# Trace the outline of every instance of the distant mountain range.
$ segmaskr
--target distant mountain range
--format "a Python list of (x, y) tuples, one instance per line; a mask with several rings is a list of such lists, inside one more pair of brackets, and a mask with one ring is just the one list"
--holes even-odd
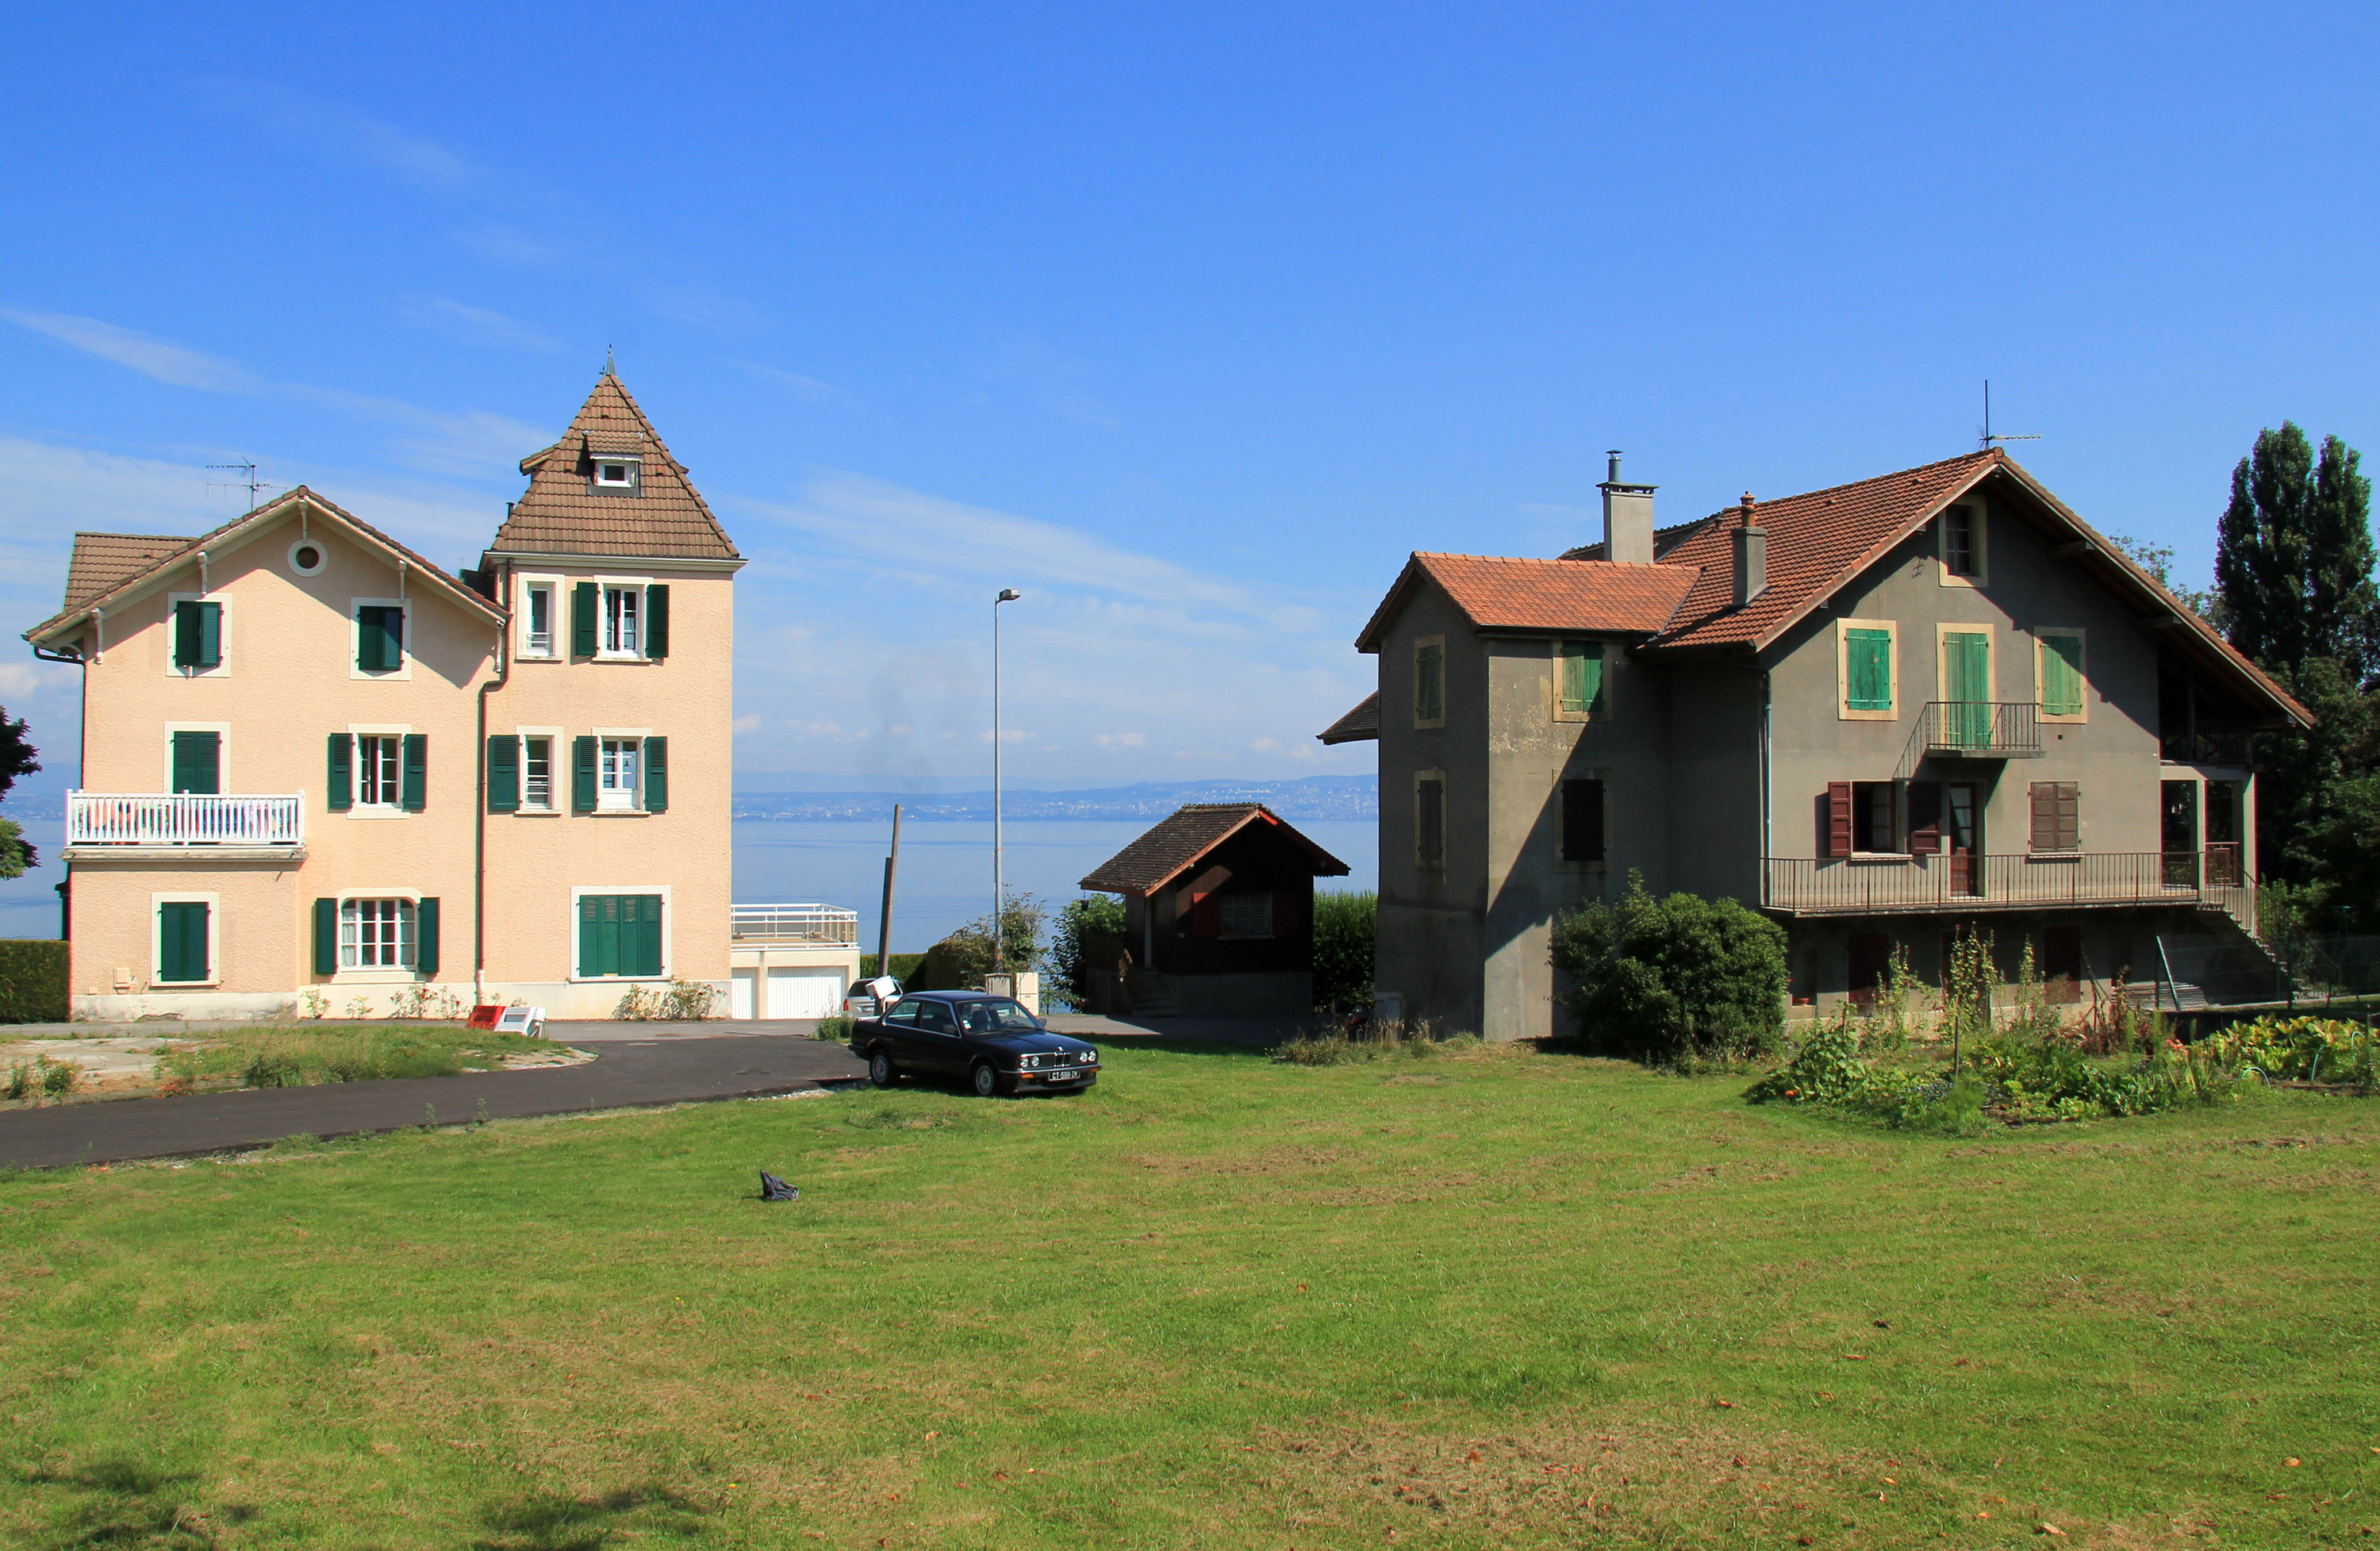
[[(1189, 803), (1260, 802), (1285, 820), (1368, 820), (1378, 818), (1377, 777), (1330, 775), (1280, 782), (1212, 781), (1140, 784), (1075, 791), (1010, 790), (1002, 797), (1002, 814), (1007, 820), (1157, 820)], [(902, 805), (905, 821), (989, 821), (992, 817), (992, 793), (981, 792), (906, 794), (878, 793), (791, 792), (736, 792), (732, 815), (737, 820), (799, 822), (889, 820), (894, 803)]]

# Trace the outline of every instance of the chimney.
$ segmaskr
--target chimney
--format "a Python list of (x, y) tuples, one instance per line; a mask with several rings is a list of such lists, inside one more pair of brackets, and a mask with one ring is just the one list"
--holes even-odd
[(1657, 486), (1622, 483), (1620, 450), (1609, 451), (1609, 478), (1598, 487), (1602, 493), (1605, 529), (1604, 558), (1610, 562), (1645, 563), (1654, 562), (1654, 495)]
[(1740, 506), (1741, 523), (1733, 529), (1733, 602), (1741, 608), (1766, 591), (1766, 529), (1755, 525), (1755, 502), (1749, 491), (1743, 493)]

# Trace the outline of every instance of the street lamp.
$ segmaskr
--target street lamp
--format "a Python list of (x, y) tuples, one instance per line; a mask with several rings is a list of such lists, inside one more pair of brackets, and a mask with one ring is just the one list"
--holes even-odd
[(992, 627), (993, 661), (992, 666), (993, 733), (995, 802), (994, 871), (995, 891), (993, 918), (994, 936), (992, 970), (1004, 971), (1004, 882), (1003, 878), (1002, 766), (1000, 709), (1000, 659), (999, 604), (1020, 600), (1021, 594), (1014, 588), (1002, 588), (994, 599)]

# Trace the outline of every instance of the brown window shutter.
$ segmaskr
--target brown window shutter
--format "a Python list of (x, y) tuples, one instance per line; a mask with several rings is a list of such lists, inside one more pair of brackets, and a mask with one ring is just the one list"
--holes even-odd
[(2031, 848), (2036, 852), (2079, 850), (2079, 784), (2071, 782), (2034, 782), (2031, 787)]
[(2058, 849), (2070, 851), (2079, 850), (2079, 784), (2071, 782), (2057, 783), (2057, 813)]
[(2034, 782), (2030, 786), (2031, 849), (2037, 852), (2055, 849), (2055, 810), (2054, 783)]
[(1937, 782), (1912, 782), (1908, 786), (1909, 850), (1913, 854), (1934, 854), (1941, 852), (1941, 785)]
[(1828, 856), (1832, 857), (1848, 857), (1852, 852), (1852, 783), (1849, 782), (1829, 782), (1827, 788), (1828, 806)]

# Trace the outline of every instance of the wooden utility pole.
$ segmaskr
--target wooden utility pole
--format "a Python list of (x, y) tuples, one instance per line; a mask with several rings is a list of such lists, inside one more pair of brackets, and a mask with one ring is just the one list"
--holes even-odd
[(879, 976), (891, 975), (890, 926), (892, 915), (902, 806), (896, 804), (893, 809), (891, 851), (885, 862), (880, 934)]

